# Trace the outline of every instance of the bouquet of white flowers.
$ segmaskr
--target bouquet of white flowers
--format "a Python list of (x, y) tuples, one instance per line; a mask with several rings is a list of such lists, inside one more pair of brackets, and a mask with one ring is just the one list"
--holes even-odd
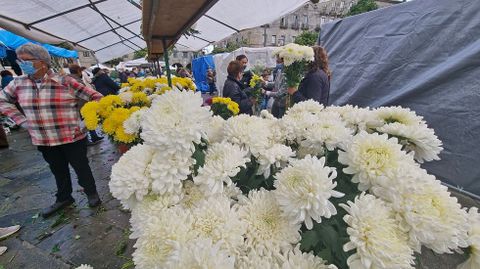
[(112, 193), (131, 213), (131, 238), (136, 239), (133, 258), (136, 268), (289, 268), (414, 268), (416, 255), (424, 245), (440, 255), (472, 246), (471, 258), (461, 268), (477, 268), (478, 262), (480, 219), (476, 209), (467, 212), (438, 180), (421, 168), (417, 162), (438, 159), (442, 144), (422, 118), (408, 109), (397, 107), (372, 109), (352, 107), (325, 107), (313, 101), (302, 102), (290, 108), (282, 119), (276, 119), (264, 110), (260, 117), (244, 115), (234, 116), (226, 120), (212, 114), (207, 107), (203, 107), (200, 94), (173, 90), (159, 96), (141, 116), (141, 137), (145, 143), (133, 147), (113, 166), (110, 187)]
[(312, 48), (307, 46), (299, 45), (294, 43), (290, 43), (286, 45), (278, 48), (274, 51), (273, 55), (278, 57), (283, 58), (285, 67), (284, 72), (285, 72), (286, 82), (288, 87), (297, 87), (304, 75), (307, 63), (314, 60), (314, 52)]

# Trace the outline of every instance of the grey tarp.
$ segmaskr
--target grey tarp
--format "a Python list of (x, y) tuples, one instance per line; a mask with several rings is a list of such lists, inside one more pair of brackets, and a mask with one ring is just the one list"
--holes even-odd
[(399, 105), (411, 108), (424, 117), (444, 144), (444, 150), (440, 156), (442, 160), (428, 163), (422, 166), (442, 181), (480, 196), (480, 0), (417, 0), (336, 21), (322, 26), (319, 42), (328, 50), (332, 73), (331, 103), (340, 105), (349, 104), (374, 107), (387, 105)]

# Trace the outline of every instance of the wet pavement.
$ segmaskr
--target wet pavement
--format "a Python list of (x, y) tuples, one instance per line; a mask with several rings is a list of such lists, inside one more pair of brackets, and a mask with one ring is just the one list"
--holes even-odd
[(73, 196), (76, 201), (75, 205), (52, 217), (45, 219), (38, 215), (41, 209), (54, 202), (55, 186), (55, 181), (47, 165), (41, 155), (31, 143), (28, 134), (24, 131), (18, 131), (8, 136), (10, 149), (0, 149), (0, 227), (19, 224), (23, 227), (18, 234), (0, 242), (0, 245), (8, 246), (8, 251), (0, 257), (0, 268), (11, 269), (21, 268), (38, 269), (74, 268), (81, 264), (89, 264), (96, 268), (133, 268), (131, 261), (131, 255), (134, 241), (128, 239), (129, 231), (129, 213), (122, 210), (118, 201), (111, 196), (108, 189), (108, 183), (111, 167), (118, 159), (119, 155), (115, 147), (106, 139), (100, 143), (88, 148), (90, 163), (103, 204), (95, 209), (90, 209), (87, 205), (87, 199), (77, 182), (75, 173), (71, 170), (74, 191)]
[[(86, 197), (77, 183), (75, 173), (71, 170), (74, 190), (75, 205), (45, 220), (38, 215), (41, 209), (54, 202), (55, 181), (41, 155), (31, 143), (28, 134), (24, 131), (17, 131), (8, 136), (10, 149), (0, 149), (0, 227), (18, 224), (22, 225), (22, 229), (15, 235), (0, 242), (10, 249), (0, 257), (0, 269), (15, 269), (19, 268), (38, 269), (61, 269), (74, 268), (81, 264), (91, 264), (94, 268), (123, 269), (133, 268), (131, 257), (134, 241), (128, 239), (129, 231), (129, 213), (121, 209), (119, 202), (112, 197), (108, 189), (108, 183), (111, 167), (120, 156), (116, 148), (106, 139), (99, 144), (89, 147), (88, 152), (91, 166), (103, 204), (97, 209), (88, 209)], [(449, 269), (454, 268), (465, 258), (460, 255), (437, 255), (428, 250), (424, 250), (417, 268), (434, 269)], [(478, 202), (466, 196), (456, 193), (463, 206), (480, 206)]]

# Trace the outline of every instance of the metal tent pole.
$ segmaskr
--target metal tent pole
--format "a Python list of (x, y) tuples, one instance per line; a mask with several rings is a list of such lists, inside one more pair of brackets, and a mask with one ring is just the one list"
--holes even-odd
[(169, 62), (169, 58), (167, 46), (166, 38), (163, 38), (162, 40), (163, 46), (163, 50), (164, 56), (167, 72), (167, 78), (169, 87), (172, 87), (171, 75), (171, 71), (169, 67), (170, 67)]

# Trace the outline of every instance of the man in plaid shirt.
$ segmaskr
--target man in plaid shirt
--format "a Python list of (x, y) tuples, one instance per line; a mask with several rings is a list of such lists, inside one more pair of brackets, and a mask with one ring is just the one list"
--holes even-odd
[[(79, 99), (87, 101), (100, 99), (102, 95), (94, 90), (79, 83), (70, 77), (57, 75), (50, 68), (50, 55), (43, 47), (32, 43), (27, 43), (16, 50), (20, 66), (26, 75), (15, 78), (0, 94), (0, 112), (12, 118), (16, 123), (29, 131), (33, 144), (37, 146), (50, 168), (56, 180), (57, 187), (56, 202), (41, 213), (44, 218), (75, 202), (72, 196), (72, 186), (69, 169), (69, 164), (73, 167), (78, 177), (79, 185), (83, 187), (88, 199), (89, 206), (93, 207), (99, 205), (101, 202), (96, 189), (95, 181), (88, 163), (86, 134), (81, 125), (78, 103)], [(17, 102), (24, 111), (25, 116), (13, 105)]]

